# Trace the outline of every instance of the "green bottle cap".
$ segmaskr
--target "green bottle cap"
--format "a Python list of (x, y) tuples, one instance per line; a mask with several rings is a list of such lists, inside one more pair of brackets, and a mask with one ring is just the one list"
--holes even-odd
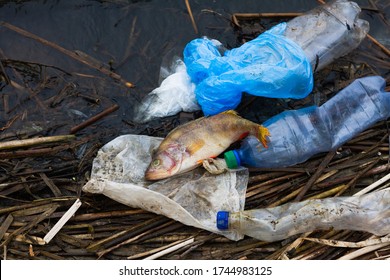
[(232, 151), (227, 151), (229, 152), (225, 152), (224, 155), (225, 160), (228, 167), (228, 168), (233, 169), (237, 168), (239, 165), (237, 161), (237, 159), (235, 153)]

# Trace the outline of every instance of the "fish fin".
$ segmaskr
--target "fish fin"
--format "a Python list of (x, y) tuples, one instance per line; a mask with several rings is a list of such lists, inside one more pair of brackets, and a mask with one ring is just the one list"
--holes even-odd
[(204, 116), (188, 122), (180, 125), (171, 130), (165, 138), (167, 138), (173, 135), (178, 131), (182, 130), (183, 131), (187, 131), (191, 129), (194, 123), (199, 123), (203, 121), (208, 116)]
[(258, 138), (262, 144), (265, 148), (268, 148), (267, 139), (268, 136), (270, 136), (270, 134), (269, 130), (265, 127), (261, 125), (259, 127), (259, 134)]
[(245, 132), (239, 136), (239, 140), (241, 140), (245, 138), (249, 135), (249, 132)]
[(229, 114), (238, 116), (238, 113), (236, 111), (232, 110), (228, 110), (221, 113), (222, 114)]
[(198, 140), (194, 140), (191, 144), (186, 147), (186, 151), (191, 155), (192, 155), (200, 149), (205, 145), (205, 141), (201, 139), (196, 139)]
[[(200, 164), (205, 160), (205, 159), (201, 159), (203, 160), (199, 160), (195, 163)], [(218, 158), (217, 157), (217, 155), (213, 155), (213, 156), (208, 157), (212, 159)]]

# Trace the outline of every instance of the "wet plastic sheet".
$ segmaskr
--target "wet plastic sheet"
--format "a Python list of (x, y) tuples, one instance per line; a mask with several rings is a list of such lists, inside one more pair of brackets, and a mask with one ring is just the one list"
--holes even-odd
[(243, 238), (242, 234), (235, 231), (227, 232), (218, 230), (215, 223), (216, 212), (220, 209), (228, 209), (233, 212), (242, 211), (244, 207), (246, 190), (248, 179), (248, 169), (242, 169), (235, 172), (228, 172), (217, 176), (209, 174), (201, 168), (180, 175), (155, 182), (148, 182), (144, 180), (144, 173), (150, 163), (153, 150), (158, 147), (163, 139), (140, 135), (123, 135), (108, 143), (100, 149), (93, 163), (91, 178), (87, 184), (83, 187), (83, 191), (91, 193), (99, 193), (126, 205), (163, 215), (176, 220), (184, 224), (204, 229), (224, 235), (230, 239), (235, 240)]

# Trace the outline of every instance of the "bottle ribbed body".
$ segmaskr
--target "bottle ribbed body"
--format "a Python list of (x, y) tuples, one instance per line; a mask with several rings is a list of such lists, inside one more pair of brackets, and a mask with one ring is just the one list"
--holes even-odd
[(384, 91), (385, 80), (377, 75), (356, 80), (325, 103), (319, 107), (314, 106), (297, 110), (286, 111), (266, 121), (263, 125), (269, 129), (271, 135), (269, 139), (269, 147), (265, 149), (255, 137), (248, 137), (244, 139), (240, 149), (235, 151), (241, 165), (253, 167), (287, 167), (305, 161), (315, 154), (336, 149), (359, 133), (381, 120), (388, 118), (390, 114), (390, 93)]

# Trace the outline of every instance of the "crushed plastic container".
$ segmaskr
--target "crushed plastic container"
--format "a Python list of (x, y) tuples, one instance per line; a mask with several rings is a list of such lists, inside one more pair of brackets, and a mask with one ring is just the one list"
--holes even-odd
[(284, 205), (272, 208), (250, 210), (231, 213), (227, 211), (221, 211), (217, 213), (217, 227), (221, 230), (235, 230), (260, 240), (271, 242), (281, 240), (300, 233), (309, 232), (316, 230), (326, 230), (328, 229), (366, 231), (378, 236), (390, 234), (390, 190), (388, 189), (359, 196), (343, 197), (336, 197), (321, 199), (308, 200), (301, 202), (288, 203)]
[(338, 58), (348, 53), (359, 45), (366, 36), (369, 30), (369, 22), (358, 18), (361, 11), (360, 7), (354, 2), (343, 0), (337, 0), (324, 5), (319, 6), (303, 15), (288, 21), (285, 36), (301, 46), (311, 63), (314, 70), (320, 70)]
[(319, 107), (315, 106), (282, 112), (263, 123), (270, 133), (268, 148), (264, 148), (260, 142), (254, 137), (250, 136), (244, 139), (239, 149), (226, 152), (224, 155), (228, 168), (235, 168), (240, 165), (252, 167), (284, 167), (294, 165), (305, 161), (315, 154), (336, 149), (359, 133), (381, 120), (387, 119), (390, 115), (390, 93), (384, 91), (386, 82), (381, 76), (372, 76), (358, 79), (353, 82)]
[(253, 95), (276, 98), (304, 98), (312, 91), (313, 84), (312, 69), (320, 70), (337, 58), (355, 49), (365, 37), (369, 28), (368, 22), (358, 18), (361, 9), (356, 3), (345, 0), (337, 0), (317, 8), (286, 23), (282, 23), (261, 34), (256, 38), (235, 49), (228, 50), (222, 56), (212, 41), (206, 38), (194, 40), (188, 43), (184, 50), (183, 54), (188, 74), (196, 85), (195, 92), (196, 98), (205, 115), (213, 115), (229, 109), (235, 109), (241, 101), (241, 93), (245, 92)]

